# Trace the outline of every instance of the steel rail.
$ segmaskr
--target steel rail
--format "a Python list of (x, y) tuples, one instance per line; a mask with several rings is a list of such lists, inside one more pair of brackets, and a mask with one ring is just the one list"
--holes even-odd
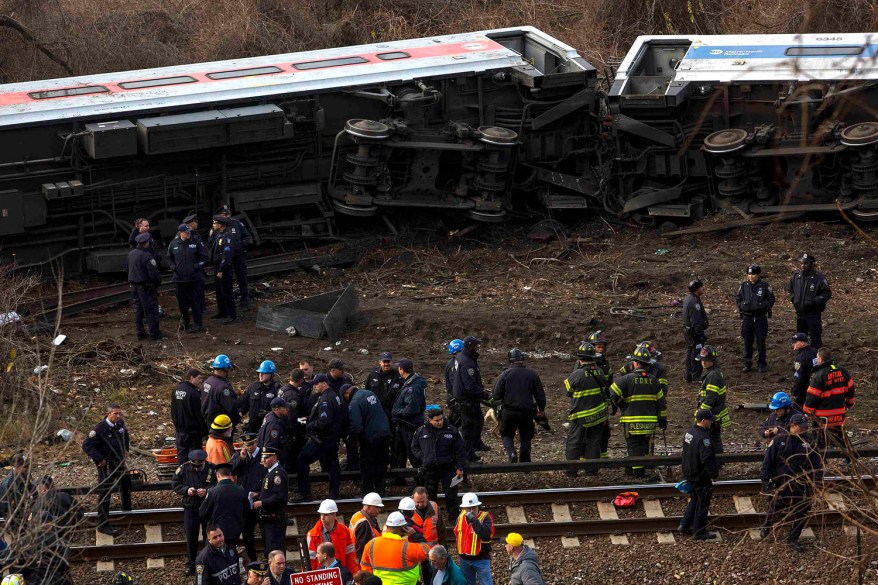
[[(555, 461), (524, 463), (480, 464), (472, 465), (467, 473), (471, 475), (482, 475), (579, 470), (590, 467), (603, 468), (616, 468), (636, 466), (657, 467), (678, 466), (682, 464), (682, 456), (640, 457), (567, 461)], [(759, 451), (751, 452), (729, 452), (718, 455), (717, 459), (721, 464), (734, 463), (761, 463), (765, 452)], [(145, 482), (132, 491), (167, 491), (171, 489), (171, 481)], [(390, 469), (386, 476), (393, 478), (414, 478), (417, 474), (416, 468)], [(91, 493), (95, 490), (96, 486), (81, 486), (58, 489), (74, 495), (81, 495)], [(855, 454), (861, 459), (878, 457), (878, 448), (858, 449)], [(359, 471), (345, 471), (341, 473), (341, 480), (359, 481), (361, 476)], [(328, 483), (328, 474), (321, 472), (310, 474), (311, 481), (315, 483)], [(845, 458), (849, 455), (846, 451), (831, 450), (826, 453), (827, 458)], [(290, 485), (295, 484), (296, 474), (288, 474)]]

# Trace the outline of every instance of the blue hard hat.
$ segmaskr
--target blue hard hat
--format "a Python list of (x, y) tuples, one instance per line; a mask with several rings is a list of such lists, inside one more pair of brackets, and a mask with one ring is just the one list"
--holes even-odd
[(257, 373), (268, 374), (274, 374), (276, 371), (276, 367), (273, 361), (269, 360), (266, 360), (261, 363), (257, 369)]
[(789, 396), (786, 392), (781, 391), (776, 393), (772, 396), (769, 406), (771, 410), (777, 410), (783, 408), (787, 408), (791, 406), (791, 400)]
[(221, 354), (217, 355), (213, 362), (212, 361), (211, 367), (217, 369), (229, 369), (232, 367), (232, 363), (230, 359), (227, 355)]
[(448, 343), (448, 352), (452, 355), (458, 353), (462, 351), (464, 347), (464, 342), (460, 339), (455, 339)]

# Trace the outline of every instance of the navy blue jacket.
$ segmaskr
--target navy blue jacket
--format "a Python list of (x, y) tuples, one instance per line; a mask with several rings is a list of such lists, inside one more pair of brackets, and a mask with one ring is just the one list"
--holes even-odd
[(236, 548), (225, 543), (221, 549), (215, 549), (208, 543), (196, 558), (196, 569), (195, 585), (240, 585), (242, 581), (239, 572), (239, 563)]
[(328, 373), (326, 373), (328, 381), (329, 389), (334, 391), (338, 394), (340, 394), (340, 390), (343, 385), (348, 384), (354, 385), (352, 376), (346, 372), (343, 372), (342, 377), (337, 379), (333, 377)]
[(761, 439), (766, 439), (771, 438), (766, 434), (769, 428), (777, 427), (780, 435), (788, 431), (790, 419), (795, 414), (802, 414), (801, 406), (793, 402), (791, 407), (787, 408), (784, 417), (778, 417), (777, 411), (772, 412), (760, 426), (757, 433)]
[(228, 236), (234, 239), (236, 244), (236, 248), (235, 255), (243, 254), (248, 246), (252, 244), (253, 240), (252, 235), (243, 223), (239, 219), (230, 218), (227, 226), (225, 232)]
[(718, 478), (719, 470), (716, 458), (715, 448), (710, 438), (710, 431), (699, 427), (696, 423), (684, 435), (682, 450), (682, 468), (683, 476), (694, 486), (712, 485), (712, 479)]
[(393, 407), (402, 385), (403, 381), (396, 368), (392, 368), (390, 372), (385, 373), (380, 366), (375, 366), (369, 373), (364, 383), (363, 388), (374, 393), (381, 403), (385, 410), (386, 415), (390, 418)]
[(798, 314), (809, 314), (822, 313), (828, 300), (832, 298), (832, 293), (823, 273), (812, 269), (808, 271), (796, 271), (791, 278), (787, 288), (790, 300)]
[(424, 424), (424, 414), (426, 407), (426, 392), (427, 382), (420, 374), (412, 373), (405, 380), (392, 409), (392, 418), (395, 423), (402, 423), (409, 426), (413, 430)]
[(748, 281), (741, 282), (736, 298), (739, 313), (742, 317), (749, 316), (766, 316), (771, 310), (775, 302), (775, 296), (768, 282), (760, 279), (755, 284)]
[(287, 419), (278, 416), (273, 410), (265, 416), (264, 421), (259, 430), (257, 442), (260, 449), (273, 449), (279, 452), (287, 453), (288, 438)]
[(139, 247), (130, 251), (127, 256), (128, 276), (128, 281), (133, 284), (139, 285), (146, 284), (157, 286), (161, 283), (161, 275), (157, 262), (149, 250)]
[(211, 237), (209, 241), (209, 247), (212, 264), (216, 272), (225, 272), (232, 269), (233, 257), (239, 253), (239, 245), (234, 238), (224, 232), (220, 233), (216, 232)]
[(331, 389), (327, 389), (317, 397), (306, 424), (306, 432), (309, 437), (314, 437), (323, 442), (329, 442), (339, 439), (343, 430), (341, 426), (344, 421), (344, 411), (342, 407), (342, 401), (336, 392)]
[(779, 484), (795, 484), (791, 487), (807, 488), (813, 480), (818, 479), (822, 476), (822, 462), (819, 453), (801, 437), (789, 434), (781, 434), (773, 439), (766, 450), (761, 469), (760, 477), (763, 482), (774, 481)]
[(363, 389), (356, 389), (351, 396), (348, 408), (349, 414), (349, 434), (351, 438), (372, 441), (390, 436), (390, 427), (388, 419), (380, 400), (372, 391)]
[(414, 456), (422, 461), (422, 466), (426, 468), (453, 465), (455, 469), (466, 469), (466, 451), (463, 440), (458, 430), (446, 420), (441, 428), (437, 428), (428, 423), (417, 429), (413, 436), (411, 447), (411, 452)]
[(204, 500), (203, 497), (188, 495), (188, 488), (207, 488), (215, 482), (212, 469), (210, 464), (206, 462), (202, 463), (201, 469), (196, 469), (192, 463), (187, 461), (178, 467), (172, 479), (172, 490), (177, 494), (182, 496), (182, 503), (184, 508), (198, 509)]
[(702, 342), (706, 341), (706, 331), (708, 327), (708, 320), (705, 308), (699, 297), (692, 292), (685, 297), (683, 305), (683, 325), (684, 331), (694, 342)]
[(208, 426), (214, 421), (215, 417), (221, 414), (226, 414), (232, 420), (233, 424), (237, 424), (240, 420), (240, 416), (237, 408), (237, 395), (226, 378), (221, 378), (215, 375), (211, 375), (203, 382), (203, 388), (201, 408), (204, 419)]
[(185, 379), (171, 390), (171, 416), (176, 432), (203, 436), (207, 435), (208, 430), (201, 412), (202, 391)]
[(191, 237), (184, 242), (178, 235), (171, 242), (168, 249), (168, 257), (169, 265), (173, 273), (173, 282), (187, 282), (204, 281), (203, 269), (208, 260), (207, 249), (201, 241)]
[(96, 465), (105, 460), (111, 469), (121, 463), (129, 450), (130, 444), (129, 435), (122, 419), (111, 428), (106, 418), (94, 427), (82, 444), (83, 449)]
[(817, 350), (810, 346), (807, 346), (800, 349), (796, 352), (794, 367), (793, 382), (791, 388), (791, 394), (796, 402), (801, 405), (804, 404), (813, 368), (814, 360), (817, 356)]
[(258, 500), (262, 502), (261, 514), (264, 516), (271, 515), (281, 518), (285, 517), (288, 494), (288, 474), (280, 464), (276, 464), (273, 468), (268, 471), (263, 481)]
[(245, 512), (250, 509), (248, 494), (242, 486), (236, 484), (230, 479), (223, 479), (209, 490), (200, 506), (199, 515), (203, 521), (209, 524), (217, 524), (222, 530), (227, 541), (235, 541), (240, 538), (243, 526)]
[[(155, 238), (151, 237), (153, 232), (149, 231), (151, 238), (148, 245), (148, 249), (158, 265), (161, 265), (161, 258), (159, 245)], [(132, 248), (137, 248), (138, 246), (136, 238), (140, 233), (139, 228), (134, 227), (129, 236), (129, 243)]]
[(242, 395), (238, 399), (238, 409), (241, 415), (248, 414), (251, 416), (247, 426), (251, 432), (257, 432), (260, 427), (265, 416), (271, 409), (270, 404), (275, 397), (281, 396), (281, 385), (273, 377), (267, 384), (257, 381), (250, 384)]
[(446, 402), (449, 403), (454, 399), (454, 372), (456, 363), (456, 356), (452, 356), (445, 366), (444, 374), (444, 378), (446, 393)]
[(483, 399), (487, 399), (488, 395), (483, 385), (477, 358), (465, 349), (456, 356), (456, 361), (452, 377), (453, 381), (453, 394), (456, 401), (471, 402), (478, 402)]
[(492, 392), (493, 398), (501, 402), (503, 407), (514, 411), (534, 414), (545, 409), (546, 399), (543, 385), (538, 374), (533, 370), (520, 363), (512, 363), (501, 374), (495, 382)]
[(236, 476), (237, 480), (237, 484), (244, 488), (247, 493), (253, 492), (258, 493), (261, 488), (262, 481), (267, 473), (267, 469), (261, 464), (261, 449), (257, 448), (253, 454), (249, 454), (245, 459), (241, 457), (240, 450), (236, 450), (230, 462), (232, 466), (232, 474)]

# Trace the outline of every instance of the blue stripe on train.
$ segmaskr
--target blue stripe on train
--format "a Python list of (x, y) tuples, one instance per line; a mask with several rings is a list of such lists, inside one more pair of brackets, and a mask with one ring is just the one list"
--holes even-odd
[[(753, 45), (731, 46), (692, 46), (683, 59), (751, 59), (760, 58), (771, 59), (812, 58), (851, 59), (875, 58), (878, 53), (878, 45), (810, 45), (799, 44), (795, 45)], [(823, 51), (837, 49), (840, 54), (815, 54), (808, 49), (819, 49)], [(864, 50), (858, 54), (843, 54), (847, 52), (858, 52), (860, 48)]]

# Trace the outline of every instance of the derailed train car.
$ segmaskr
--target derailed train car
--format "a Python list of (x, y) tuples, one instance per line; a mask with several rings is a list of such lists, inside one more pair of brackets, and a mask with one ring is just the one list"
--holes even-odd
[(484, 222), (501, 222), (512, 212), (590, 210), (652, 223), (678, 218), (696, 218), (711, 210), (736, 208), (743, 213), (834, 209), (837, 203), (864, 221), (878, 214), (875, 177), (878, 124), (867, 102), (874, 101), (874, 48), (868, 35), (728, 37), (639, 37), (603, 93), (598, 87), (598, 72), (567, 45), (529, 26), (343, 48), (0, 86), (0, 259), (27, 266), (68, 258), (74, 266), (104, 271), (119, 269), (133, 218), (148, 217), (166, 239), (172, 236), (180, 217), (196, 211), (206, 219), (214, 208), (225, 202), (251, 227), (258, 242), (334, 235), (337, 214), (362, 218), (419, 208)]

